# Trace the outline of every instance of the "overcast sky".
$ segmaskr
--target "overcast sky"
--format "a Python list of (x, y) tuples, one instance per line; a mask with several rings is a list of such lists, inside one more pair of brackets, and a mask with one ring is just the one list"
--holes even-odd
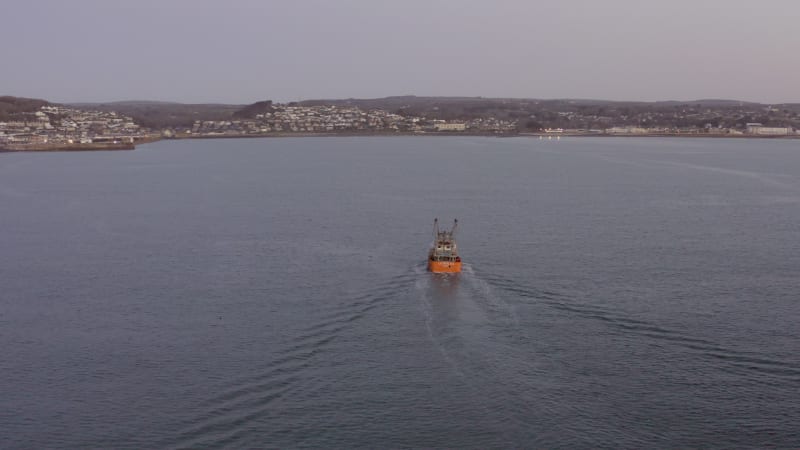
[(125, 0), (1, 0), (0, 5), (0, 94), (36, 97), (59, 102), (143, 99), (188, 102), (250, 103), (262, 99), (285, 101), (318, 98), (374, 97), (408, 95), (610, 99), (615, 100), (679, 100), (721, 98), (768, 102), (800, 102), (800, 0), (592, 0), (383, 1), (379, 0)]

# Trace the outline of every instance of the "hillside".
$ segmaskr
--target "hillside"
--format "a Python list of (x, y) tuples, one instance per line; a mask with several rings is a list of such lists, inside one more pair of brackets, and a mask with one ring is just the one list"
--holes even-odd
[(302, 101), (302, 105), (327, 105), (354, 106), (364, 109), (383, 109), (403, 115), (423, 116), (432, 119), (457, 120), (463, 121), (489, 117), (518, 121), (520, 130), (534, 130), (546, 127), (601, 129), (611, 126), (635, 125), (640, 126), (689, 127), (723, 126), (742, 129), (747, 122), (759, 122), (767, 125), (800, 127), (800, 104), (769, 105), (732, 100), (710, 99), (683, 101), (638, 102), (583, 99), (533, 99), (466, 97), (432, 97), (398, 96), (373, 99), (312, 100)]
[(261, 114), (270, 113), (274, 111), (274, 108), (272, 106), (272, 101), (268, 100), (264, 101), (260, 101), (244, 107), (237, 111), (233, 113), (233, 118), (240, 119), (252, 119)]
[(34, 113), (42, 107), (51, 104), (45, 100), (10, 96), (0, 96), (0, 121), (12, 120), (14, 116), (23, 113)]
[[(800, 104), (782, 104), (770, 105), (721, 99), (706, 99), (687, 101), (634, 102), (585, 99), (531, 99), (509, 98), (393, 96), (373, 99), (322, 99), (293, 102), (288, 105), (309, 106), (329, 105), (358, 107), (364, 110), (381, 110), (402, 115), (456, 121), (467, 121), (477, 119), (493, 119), (516, 122), (520, 131), (535, 131), (546, 127), (577, 129), (603, 129), (614, 126), (628, 126), (686, 128), (707, 128), (712, 127), (743, 129), (746, 123), (758, 122), (768, 126), (789, 126), (800, 129)], [(81, 103), (70, 105), (78, 108), (117, 112), (131, 117), (142, 126), (154, 129), (177, 128), (190, 128), (195, 121), (223, 121), (252, 119), (261, 114), (274, 111), (273, 102), (266, 100), (247, 105), (223, 104), (187, 104), (151, 101), (129, 101), (106, 103)], [(13, 112), (34, 110), (47, 102), (43, 100), (0, 97), (0, 120)]]
[(197, 120), (230, 120), (234, 113), (242, 109), (243, 105), (215, 104), (189, 104), (147, 101), (123, 101), (107, 103), (80, 103), (69, 105), (77, 108), (104, 111), (113, 111), (131, 117), (139, 124), (148, 128), (159, 129), (177, 127), (190, 127)]

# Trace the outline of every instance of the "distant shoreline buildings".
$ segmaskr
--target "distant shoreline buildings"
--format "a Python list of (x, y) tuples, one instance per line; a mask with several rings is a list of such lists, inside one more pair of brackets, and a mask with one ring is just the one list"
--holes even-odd
[(412, 133), (469, 131), (479, 133), (513, 133), (517, 131), (517, 122), (484, 118), (465, 121), (428, 120), (423, 117), (396, 114), (380, 109), (366, 110), (356, 107), (327, 105), (319, 106), (293, 106), (277, 104), (272, 106), (272, 111), (256, 115), (253, 119), (205, 121), (197, 120), (190, 128), (169, 130), (170, 136), (198, 136), (255, 135), (275, 133), (350, 133), (357, 132), (388, 133), (407, 132)]
[(79, 148), (83, 146), (118, 146), (131, 145), (149, 136), (148, 132), (144, 130), (130, 117), (119, 115), (115, 112), (89, 111), (54, 105), (47, 105), (32, 113), (20, 114), (18, 119), (0, 122), (0, 147), (9, 150)]
[[(421, 115), (401, 114), (380, 109), (363, 109), (356, 106), (277, 104), (270, 104), (267, 110), (252, 117), (226, 120), (196, 120), (189, 126), (177, 126), (160, 129), (148, 129), (141, 126), (131, 117), (111, 111), (95, 111), (57, 105), (45, 105), (34, 111), (13, 115), (11, 120), (0, 121), (0, 150), (22, 150), (133, 148), (134, 143), (167, 138), (254, 137), (276, 135), (335, 134), (454, 134), (500, 135), (533, 134), (634, 136), (664, 135), (677, 136), (722, 136), (781, 137), (800, 136), (800, 132), (789, 126), (765, 126), (761, 123), (750, 122), (742, 129), (714, 126), (710, 120), (705, 126), (611, 125), (601, 128), (580, 128), (552, 127), (533, 129), (526, 129), (520, 125), (520, 119), (509, 120), (488, 116), (462, 120), (433, 119)], [(593, 118), (574, 113), (559, 112), (555, 117), (577, 123), (585, 123)], [(638, 121), (656, 121), (656, 117), (651, 114)], [(533, 114), (525, 120), (536, 120)], [(708, 112), (710, 119), (719, 119)]]

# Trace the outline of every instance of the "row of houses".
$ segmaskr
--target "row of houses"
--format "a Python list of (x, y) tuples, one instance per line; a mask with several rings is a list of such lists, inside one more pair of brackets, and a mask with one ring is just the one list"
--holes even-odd
[(724, 135), (782, 136), (796, 136), (800, 135), (800, 130), (795, 130), (791, 127), (766, 127), (759, 123), (748, 123), (744, 131), (731, 128), (716, 127), (708, 126), (702, 128), (692, 127), (652, 127), (630, 126), (622, 126), (612, 127), (602, 130), (603, 133), (613, 135), (639, 135), (662, 134), (701, 134)]
[(225, 134), (258, 134), (274, 132), (325, 132), (371, 130), (379, 131), (384, 130), (398, 130), (414, 126), (414, 120), (380, 110), (370, 111), (363, 111), (358, 108), (350, 107), (324, 106), (297, 106), (275, 105), (270, 112), (259, 114), (252, 119), (207, 121), (195, 121), (192, 127), (185, 131), (190, 134), (210, 135)]
[(383, 110), (363, 110), (357, 107), (328, 105), (322, 106), (290, 106), (277, 104), (272, 107), (270, 112), (258, 114), (252, 119), (205, 121), (196, 120), (190, 129), (175, 131), (202, 136), (253, 134), (260, 134), (278, 132), (296, 132), (319, 133), (342, 132), (445, 132), (473, 131), (482, 132), (511, 132), (516, 130), (516, 122), (499, 120), (491, 118), (484, 118), (467, 121), (428, 120), (422, 117), (400, 115)]
[(0, 122), (0, 144), (27, 145), (56, 144), (69, 144), (103, 142), (132, 142), (145, 136), (145, 131), (129, 117), (120, 115), (114, 112), (93, 111), (79, 110), (61, 106), (47, 105), (32, 113), (23, 113), (11, 120)]
[(794, 134), (800, 134), (800, 130), (794, 130), (790, 127), (768, 127), (764, 126), (760, 123), (746, 123), (746, 133), (749, 134), (765, 136), (786, 136)]

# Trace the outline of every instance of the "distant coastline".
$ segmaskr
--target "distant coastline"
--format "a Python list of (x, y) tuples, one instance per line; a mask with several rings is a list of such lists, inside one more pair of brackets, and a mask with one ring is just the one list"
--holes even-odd
[(686, 102), (620, 102), (585, 100), (498, 99), (459, 97), (389, 97), (376, 99), (314, 100), (281, 104), (266, 100), (247, 105), (205, 105), (141, 102), (59, 105), (38, 99), (4, 96), (0, 98), (0, 151), (83, 151), (132, 150), (138, 144), (167, 139), (207, 139), (370, 136), (437, 136), (530, 137), (556, 140), (563, 137), (769, 138), (791, 139), (800, 137), (800, 104), (767, 105), (723, 100), (701, 100)]
[(761, 135), (735, 134), (681, 133), (653, 133), (631, 134), (583, 133), (574, 133), (566, 132), (557, 134), (545, 133), (531, 133), (527, 132), (517, 133), (440, 132), (298, 132), (277, 133), (230, 135), (182, 135), (154, 140), (215, 139), (279, 138), (302, 137), (384, 137), (405, 136), (452, 137), (456, 136), (469, 137), (497, 137), (501, 138), (514, 137), (552, 138), (563, 137), (606, 137), (610, 138), (619, 137), (632, 138), (643, 137), (647, 138), (664, 137), (695, 138), (725, 138), (748, 139), (800, 139), (799, 135), (781, 135), (777, 136)]
[(140, 140), (135, 143), (94, 143), (15, 145), (0, 146), (0, 153), (45, 152), (78, 152), (135, 150), (137, 146), (161, 141), (231, 139), (303, 138), (314, 137), (334, 138), (339, 137), (398, 137), (405, 136), (428, 137), (492, 137), (501, 138), (520, 137), (549, 140), (564, 138), (670, 138), (731, 139), (778, 140), (791, 140), (800, 139), (800, 136), (793, 135), (785, 136), (770, 136), (723, 134), (654, 133), (640, 134), (620, 134), (616, 135), (601, 133), (563, 133), (559, 134), (537, 133), (480, 133), (458, 132), (348, 132), (335, 133), (315, 132), (288, 132), (282, 133), (234, 135), (184, 135), (168, 137), (155, 137)]

